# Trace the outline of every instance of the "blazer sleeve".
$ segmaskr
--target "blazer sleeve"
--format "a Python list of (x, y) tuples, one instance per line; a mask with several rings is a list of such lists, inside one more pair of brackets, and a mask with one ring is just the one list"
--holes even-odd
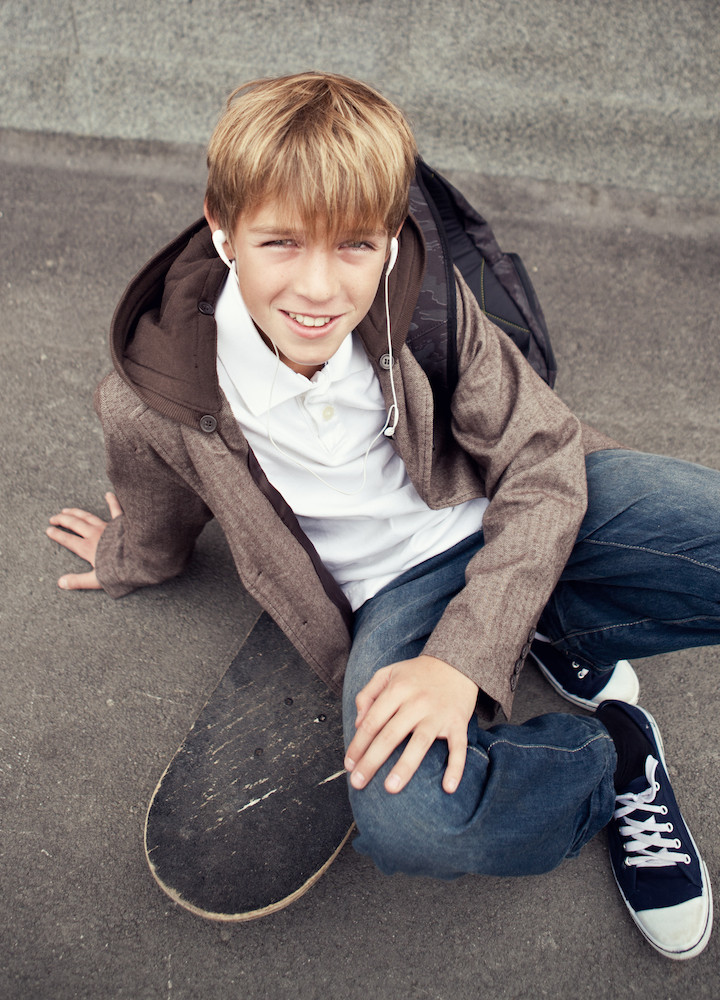
[(123, 511), (122, 515), (110, 522), (101, 537), (96, 559), (96, 572), (101, 586), (113, 598), (122, 597), (139, 587), (160, 583), (182, 572), (190, 556), (199, 533), (213, 515), (198, 495), (170, 468), (144, 434), (139, 417), (146, 407), (115, 373), (101, 381), (95, 394), (95, 407), (104, 430), (108, 475)]
[(490, 503), (483, 517), (484, 544), (467, 566), (465, 587), (450, 603), (426, 645), (425, 652), (445, 660), (477, 682), (483, 693), (510, 715), (517, 679), (534, 634), (534, 627), (557, 582), (569, 556), (587, 506), (587, 488), (580, 422), (534, 371), (510, 339), (486, 318), (461, 278), (457, 278), (459, 381), (452, 402), (453, 436), (478, 466)]

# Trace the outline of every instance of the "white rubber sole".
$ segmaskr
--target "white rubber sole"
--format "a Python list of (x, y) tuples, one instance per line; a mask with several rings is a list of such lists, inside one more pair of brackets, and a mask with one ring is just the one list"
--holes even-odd
[(584, 699), (567, 691), (559, 683), (531, 650), (529, 655), (543, 675), (558, 694), (566, 700), (593, 713), (603, 701), (617, 700), (636, 705), (639, 698), (639, 681), (632, 665), (626, 660), (617, 661), (615, 668), (606, 686), (592, 699)]

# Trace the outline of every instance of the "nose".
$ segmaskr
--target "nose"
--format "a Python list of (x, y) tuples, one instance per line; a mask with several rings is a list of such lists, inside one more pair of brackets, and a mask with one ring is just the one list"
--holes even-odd
[(313, 249), (308, 248), (303, 254), (296, 273), (295, 284), (295, 292), (310, 302), (319, 304), (328, 302), (338, 293), (339, 285), (337, 271), (332, 252), (318, 247)]

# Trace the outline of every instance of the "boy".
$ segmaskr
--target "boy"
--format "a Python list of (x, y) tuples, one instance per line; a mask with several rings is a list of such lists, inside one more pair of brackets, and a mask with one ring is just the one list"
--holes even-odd
[[(435, 411), (428, 379), (404, 343), (421, 286), (427, 250), (407, 204), (418, 151), (401, 112), (365, 85), (330, 74), (311, 73), (250, 84), (233, 94), (210, 142), (205, 216), (148, 264), (127, 289), (114, 317), (111, 343), (115, 369), (95, 394), (107, 445), (111, 522), (72, 508), (52, 518), (48, 535), (91, 563), (91, 571), (61, 577), (64, 589), (104, 588), (113, 598), (180, 573), (204, 524), (214, 515), (225, 530), (242, 581), (325, 682), (342, 691), (350, 797), (359, 832), (355, 845), (383, 870), (451, 877), (467, 872), (517, 876), (550, 870), (608, 824), (614, 875), (633, 918), (652, 945), (670, 958), (689, 958), (703, 951), (711, 933), (712, 901), (708, 873), (674, 800), (655, 722), (636, 702), (638, 684), (630, 664), (620, 658), (718, 642), (719, 520), (720, 474), (685, 463), (629, 452), (581, 425), (481, 311), (460, 277), (456, 277), (459, 381), (452, 399), (452, 427)], [(480, 727), (477, 715), (491, 716), (498, 705), (509, 718), (519, 672), (530, 650), (558, 691), (596, 716), (546, 715), (519, 726)]]

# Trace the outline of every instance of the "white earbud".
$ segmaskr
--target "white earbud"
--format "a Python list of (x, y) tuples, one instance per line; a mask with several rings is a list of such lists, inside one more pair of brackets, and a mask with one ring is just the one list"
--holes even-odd
[(397, 238), (393, 237), (390, 243), (390, 253), (385, 275), (389, 276), (395, 265), (397, 259), (399, 246)]
[(389, 438), (393, 437), (399, 421), (399, 411), (397, 405), (393, 402), (388, 413), (388, 425), (383, 432), (384, 436)]
[(224, 231), (219, 229), (212, 232), (212, 241), (218, 255), (228, 268), (232, 270), (232, 262), (228, 257), (224, 249), (224, 245), (226, 242), (226, 235)]

